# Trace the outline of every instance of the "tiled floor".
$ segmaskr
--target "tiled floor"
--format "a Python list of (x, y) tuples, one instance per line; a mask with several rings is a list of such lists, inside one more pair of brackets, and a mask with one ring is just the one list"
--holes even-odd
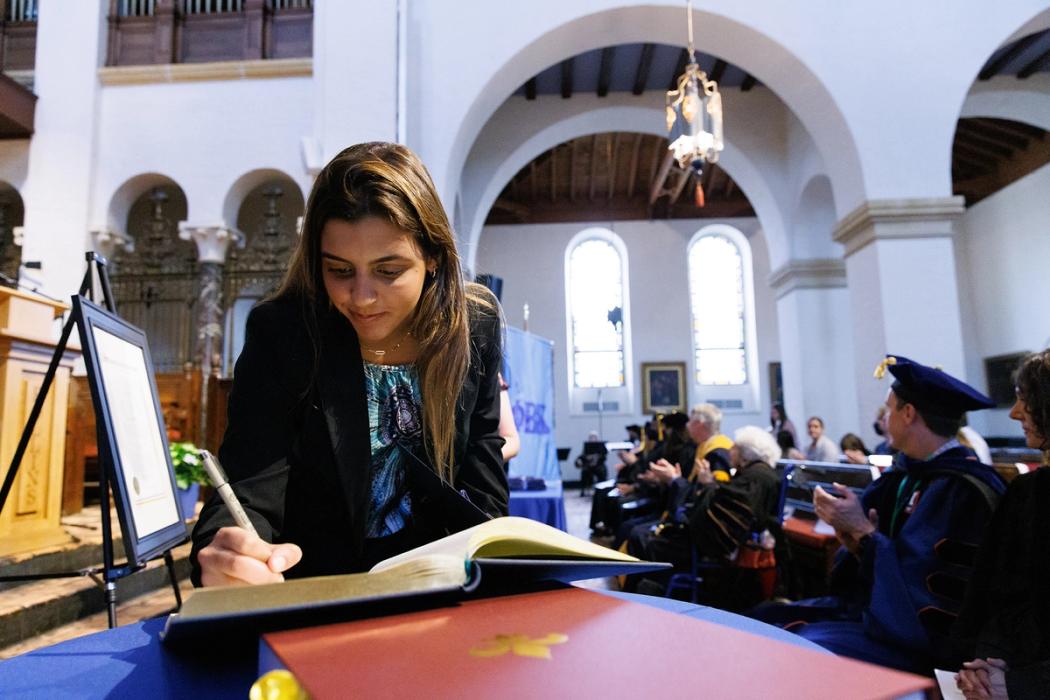
[[(108, 627), (106, 612), (102, 612), (82, 619), (76, 622), (49, 631), (20, 643), (0, 649), (0, 659), (9, 658), (32, 650), (91, 633), (104, 630)], [(118, 606), (117, 623), (125, 624), (168, 613), (175, 604), (173, 592), (169, 587), (124, 602)], [(590, 537), (589, 521), (591, 502), (590, 492), (582, 498), (578, 489), (568, 489), (565, 493), (565, 504), (567, 524), (569, 533), (585, 539)], [(587, 588), (596, 589), (616, 588), (610, 579), (594, 579), (577, 584)], [(97, 509), (92, 516), (91, 512), (75, 517), (77, 527), (91, 531), (91, 518), (98, 518)], [(186, 579), (181, 585), (184, 598), (193, 591)], [(0, 592), (0, 596), (12, 595), (12, 592)]]

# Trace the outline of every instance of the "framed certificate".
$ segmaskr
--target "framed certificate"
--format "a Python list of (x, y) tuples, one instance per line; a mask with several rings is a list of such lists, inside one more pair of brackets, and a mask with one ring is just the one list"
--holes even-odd
[(98, 429), (101, 468), (107, 469), (129, 564), (141, 563), (185, 541), (187, 530), (180, 509), (164, 424), (159, 403), (153, 367), (145, 335), (142, 331), (82, 297), (74, 296), (73, 301)]

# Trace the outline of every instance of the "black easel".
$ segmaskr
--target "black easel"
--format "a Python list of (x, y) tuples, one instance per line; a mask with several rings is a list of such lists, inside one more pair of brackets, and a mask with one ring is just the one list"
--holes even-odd
[[(109, 474), (113, 466), (100, 456), (100, 503), (102, 534), (103, 566), (65, 572), (0, 576), (0, 582), (27, 581), (88, 576), (103, 588), (107, 607), (109, 628), (116, 627), (116, 581), (144, 568), (145, 562), (125, 562), (119, 566), (114, 565), (113, 539), (110, 512)], [(0, 513), (5, 505), (58, 367), (67, 347), (69, 338), (76, 321), (71, 312), (65, 323), (58, 343), (16, 450), (0, 491)], [(96, 282), (102, 293), (104, 306), (110, 313), (117, 314), (112, 294), (104, 256), (89, 251), (86, 255), (87, 267), (78, 295), (94, 301)], [(176, 610), (181, 607), (182, 601), (173, 559), (170, 548), (163, 553), (176, 601)]]

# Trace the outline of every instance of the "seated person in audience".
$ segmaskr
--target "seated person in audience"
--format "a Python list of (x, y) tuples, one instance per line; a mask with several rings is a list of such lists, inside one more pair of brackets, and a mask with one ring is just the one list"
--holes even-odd
[[(957, 677), (958, 688), (969, 698), (1050, 698), (1050, 557), (1046, 556), (1050, 539), (1050, 468), (1043, 467), (1013, 479), (992, 520), (978, 556), (965, 604), (953, 631), (960, 648), (960, 658), (969, 659)], [(1025, 358), (1017, 376), (1017, 398), (1009, 416), (1021, 423), (1028, 447), (1043, 451), (1045, 465), (1050, 454), (1050, 349)]]
[(993, 407), (991, 400), (945, 372), (898, 357), (888, 356), (875, 372), (881, 378), (888, 368), (896, 379), (887, 395), (887, 431), (892, 445), (901, 451), (900, 464), (871, 484), (860, 499), (846, 487), (836, 484), (834, 495), (817, 486), (813, 500), (816, 514), (832, 526), (844, 549), (839, 552), (831, 583), (834, 596), (760, 607), (751, 613), (759, 619), (781, 624), (836, 653), (903, 670), (925, 673), (951, 656), (949, 637), (940, 617), (928, 614), (935, 607), (952, 616), (959, 608), (929, 591), (929, 576), (939, 572), (963, 577), (966, 568), (946, 563), (935, 549), (944, 541), (979, 544), (1003, 485), (996, 472), (953, 438), (965, 411)]
[(860, 437), (852, 433), (846, 433), (840, 441), (840, 445), (845, 461), (851, 464), (868, 464), (868, 457), (870, 454)]
[(785, 409), (782, 403), (773, 403), (771, 407), (769, 433), (775, 437), (782, 431), (786, 431), (790, 434), (793, 445), (797, 444), (797, 435), (796, 430), (791, 420), (787, 417)]
[(696, 446), (694, 455), (684, 456), (682, 461), (674, 461), (661, 457), (650, 461), (648, 471), (639, 474), (638, 480), (661, 486), (663, 503), (661, 516), (651, 515), (647, 518), (631, 524), (632, 528), (620, 528), (615, 544), (618, 548), (628, 536), (633, 527), (667, 520), (692, 499), (698, 484), (698, 465), (722, 482), (729, 481), (732, 467), (729, 451), (734, 442), (720, 432), (722, 415), (719, 408), (707, 402), (693, 407), (686, 428), (690, 437)]
[(879, 455), (889, 455), (896, 454), (897, 450), (890, 446), (889, 441), (886, 437), (886, 432), (885, 423), (887, 414), (887, 410), (885, 404), (879, 406), (873, 426), (875, 432), (882, 440), (872, 449), (872, 454)]
[(842, 455), (832, 440), (825, 435), (825, 425), (822, 418), (813, 415), (807, 423), (807, 429), (811, 442), (805, 451), (805, 459), (820, 462), (838, 462)]
[(619, 451), (621, 461), (613, 466), (616, 473), (615, 479), (604, 481), (594, 485), (590, 523), (591, 528), (598, 536), (607, 536), (613, 534), (605, 521), (609, 518), (606, 514), (607, 496), (622, 485), (629, 483), (633, 466), (637, 464), (639, 460), (644, 460), (660, 443), (660, 434), (658, 430), (656, 421), (646, 421), (642, 433), (643, 438), (638, 448), (632, 451)]
[[(653, 464), (685, 463), (691, 466), (696, 458), (698, 448), (688, 424), (695, 422), (684, 413), (674, 412), (663, 418), (666, 439), (659, 449), (655, 450), (643, 461), (639, 461), (634, 467), (635, 477), (632, 483), (633, 488), (627, 498), (647, 498), (655, 501), (658, 505), (639, 515), (625, 519), (617, 527), (613, 547), (618, 549), (634, 526), (644, 523), (651, 524), (658, 520), (667, 498), (667, 485), (650, 477)], [(619, 502), (625, 502), (626, 498)]]
[(643, 430), (642, 427), (636, 424), (624, 426), (627, 433), (627, 441), (632, 443), (634, 446), (634, 450), (632, 452), (637, 450), (641, 446)]
[[(756, 426), (747, 426), (736, 431), (729, 453), (734, 473), (727, 483), (716, 480), (708, 459), (697, 458), (693, 469), (694, 481), (688, 482), (689, 496), (679, 510), (655, 528), (637, 527), (631, 532), (627, 548), (628, 553), (646, 560), (671, 562), (677, 570), (689, 571), (694, 554), (721, 560), (733, 553), (752, 533), (775, 528), (778, 522), (779, 480), (773, 467), (780, 455), (780, 448), (768, 432)], [(685, 486), (679, 465), (664, 463), (653, 464), (654, 477), (663, 482)], [(629, 585), (637, 585), (637, 579), (628, 578)], [(726, 516), (727, 505), (733, 510), (732, 516)]]
[(795, 440), (791, 432), (782, 430), (776, 434), (776, 439), (778, 444), (781, 449), (781, 459), (801, 460), (805, 459), (805, 455), (796, 447)]
[[(629, 532), (629, 527), (623, 528), (625, 518), (636, 523), (651, 520), (662, 508), (664, 499), (663, 486), (640, 478), (655, 461), (670, 460), (692, 464), (696, 448), (686, 427), (689, 419), (684, 413), (674, 412), (659, 418), (663, 431), (662, 440), (641, 459), (637, 460), (629, 469), (620, 472), (616, 489), (608, 493), (603, 508), (605, 523), (616, 536), (614, 544), (617, 548)], [(629, 515), (624, 511), (625, 503), (640, 502)]]
[(606, 458), (608, 450), (596, 431), (591, 431), (584, 444), (582, 452), (575, 462), (575, 467), (581, 470), (581, 491), (580, 496), (584, 495), (586, 489), (605, 480), (607, 473)]
[(514, 421), (513, 412), (509, 396), (509, 386), (504, 380), (501, 373), (498, 377), (500, 385), (500, 418), (498, 426), (498, 435), (504, 439), (504, 444), (501, 450), (505, 471), (508, 470), (509, 461), (520, 452), (520, 437)]

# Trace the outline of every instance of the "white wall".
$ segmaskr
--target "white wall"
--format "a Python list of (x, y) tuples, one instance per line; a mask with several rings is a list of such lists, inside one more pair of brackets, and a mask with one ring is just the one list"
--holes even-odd
[[(1050, 252), (1050, 170), (1050, 164), (1030, 174), (970, 208), (958, 223), (956, 248), (960, 258), (960, 291), (968, 378), (978, 389), (988, 389), (982, 360), (987, 357), (1017, 352), (1042, 350), (1050, 346), (1050, 277), (1047, 268)], [(971, 424), (984, 434), (1021, 436), (1021, 432), (1016, 422), (1009, 419), (1005, 408), (970, 414)]]
[[(189, 223), (218, 226), (223, 220), (225, 195), (243, 174), (264, 168), (280, 170), (294, 178), (303, 192), (308, 191), (312, 181), (303, 162), (300, 139), (311, 131), (312, 81), (307, 77), (108, 86), (101, 91), (97, 154), (95, 163), (91, 227), (105, 228), (113, 193), (130, 178), (143, 173), (160, 173), (174, 179), (187, 195)], [(227, 226), (235, 226), (237, 221), (225, 221)]]
[[(573, 416), (569, 412), (566, 342), (564, 266), (565, 247), (576, 233), (591, 226), (609, 227), (622, 238), (628, 252), (634, 366), (628, 370), (636, 375), (642, 362), (683, 361), (692, 368), (687, 270), (685, 266), (686, 246), (695, 232), (711, 223), (727, 223), (748, 236), (752, 251), (758, 347), (758, 411), (726, 414), (723, 427), (728, 432), (745, 424), (768, 424), (767, 362), (779, 360), (779, 351), (775, 302), (767, 283), (769, 265), (765, 239), (755, 219), (716, 220), (606, 222), (485, 227), (477, 245), (477, 272), (494, 274), (503, 278), (503, 306), (509, 326), (522, 327), (524, 303), (530, 305), (529, 331), (555, 342), (555, 444), (574, 449), (562, 472), (565, 479), (579, 478), (572, 464), (588, 432), (599, 428), (597, 415)], [(641, 397), (636, 391), (630, 406), (621, 415), (604, 414), (601, 435), (606, 440), (623, 438), (625, 424), (642, 422)], [(690, 387), (688, 396), (690, 406), (708, 397)]]

